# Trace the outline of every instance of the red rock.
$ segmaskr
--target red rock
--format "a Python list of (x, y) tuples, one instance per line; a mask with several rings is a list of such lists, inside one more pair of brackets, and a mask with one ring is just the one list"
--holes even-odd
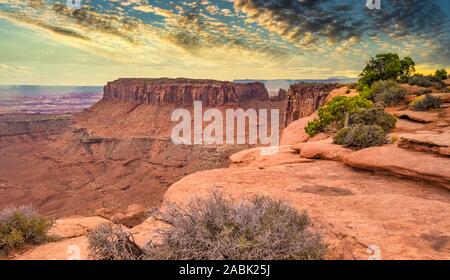
[(327, 98), (331, 91), (342, 86), (338, 84), (319, 84), (303, 83), (299, 83), (290, 86), (288, 93), (288, 102), (286, 112), (286, 126), (290, 123), (301, 118), (309, 116), (314, 112), (321, 106), (324, 105)]
[(81, 217), (60, 219), (56, 220), (54, 226), (50, 229), (49, 234), (61, 238), (72, 238), (81, 236), (86, 234), (98, 226), (104, 224), (111, 223), (110, 221), (101, 217), (97, 217)]
[(393, 146), (384, 146), (382, 147), (375, 147), (361, 150), (350, 154), (344, 158), (344, 162), (348, 165), (355, 168), (388, 173), (393, 175), (426, 182), (436, 185), (442, 186), (450, 189), (450, 158), (446, 158), (420, 152), (410, 151)]
[(345, 156), (353, 152), (353, 150), (345, 148), (339, 145), (331, 144), (332, 140), (325, 140), (321, 141), (303, 143), (299, 143), (293, 146), (292, 145), (292, 149), (300, 153), (301, 158), (314, 159), (322, 159), (329, 160), (342, 161)]
[(216, 106), (228, 104), (238, 104), (242, 102), (254, 99), (259, 100), (268, 100), (269, 98), (267, 91), (262, 83), (235, 83), (222, 81), (210, 80), (176, 79), (161, 78), (159, 79), (120, 79), (108, 83), (104, 88), (103, 100), (115, 100), (128, 103), (139, 104), (147, 104), (160, 105), (164, 104), (185, 105), (192, 105), (194, 101), (202, 101), (204, 106)]
[(305, 128), (309, 122), (318, 118), (317, 112), (309, 116), (299, 119), (291, 123), (282, 131), (280, 139), (280, 145), (284, 146), (285, 145), (291, 145), (302, 142), (305, 142), (310, 138), (308, 134), (306, 133)]
[(148, 218), (148, 210), (144, 207), (140, 205), (136, 204), (133, 204), (128, 206), (126, 214), (119, 213), (111, 217), (111, 220), (115, 223), (124, 225), (130, 228), (135, 226), (141, 223), (147, 218)]
[(273, 166), (262, 169), (251, 167), (232, 168), (198, 172), (188, 176), (171, 186), (165, 196), (165, 201), (173, 201), (182, 205), (195, 196), (205, 197), (215, 189), (236, 200), (247, 199), (257, 195), (286, 200), (299, 211), (306, 210), (313, 221), (316, 230), (323, 234), (325, 241), (329, 246), (326, 259), (358, 259), (367, 260), (370, 256), (367, 251), (368, 246), (374, 244), (381, 248), (382, 259), (450, 259), (448, 252), (450, 245), (448, 238), (450, 197), (447, 190), (442, 188), (429, 188), (425, 183), (378, 174), (357, 171), (347, 167), (342, 163), (330, 161), (316, 161), (311, 163)]
[(425, 123), (430, 123), (438, 120), (439, 118), (438, 113), (430, 112), (413, 111), (407, 110), (403, 110), (405, 111), (398, 111), (394, 113), (394, 115), (400, 118), (406, 118), (415, 121)]
[(278, 152), (273, 155), (263, 155), (261, 152), (261, 147), (244, 150), (230, 156), (230, 160), (232, 164), (231, 167), (237, 167), (250, 166), (257, 167), (261, 168), (271, 166), (287, 164), (300, 163), (311, 162), (311, 160), (302, 159), (301, 157), (288, 146), (282, 146), (278, 148)]

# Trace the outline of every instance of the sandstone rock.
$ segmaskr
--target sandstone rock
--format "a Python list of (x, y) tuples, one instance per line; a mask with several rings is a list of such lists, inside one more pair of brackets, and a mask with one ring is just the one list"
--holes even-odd
[(420, 123), (413, 121), (405, 119), (397, 119), (396, 125), (395, 128), (396, 131), (400, 131), (411, 132), (424, 129), (425, 125), (424, 123)]
[(291, 145), (302, 142), (306, 142), (309, 138), (309, 135), (306, 133), (305, 128), (309, 122), (318, 118), (318, 117), (317, 113), (313, 113), (313, 114), (307, 117), (302, 118), (291, 123), (282, 131), (280, 141), (280, 145), (283, 146), (287, 145)]
[(81, 236), (85, 235), (90, 231), (94, 229), (98, 226), (102, 224), (111, 223), (110, 221), (101, 217), (77, 217), (75, 218), (70, 218), (60, 219), (56, 220), (54, 225), (49, 232), (50, 235), (56, 236), (60, 238), (72, 238)]
[[(359, 94), (356, 89), (350, 89), (347, 87), (340, 87), (342, 88), (333, 89), (327, 97), (325, 103), (329, 103), (334, 97), (340, 96), (351, 97), (356, 96)], [(347, 90), (350, 90), (349, 94), (348, 92), (347, 94)]]
[(135, 226), (139, 224), (145, 220), (148, 216), (148, 210), (144, 207), (140, 205), (136, 204), (133, 204), (128, 206), (126, 214), (119, 213), (111, 217), (111, 220), (115, 223), (124, 225), (130, 228)]
[(108, 208), (100, 208), (95, 210), (95, 215), (101, 217), (105, 218), (110, 220), (111, 218), (114, 214), (113, 210)]
[(250, 166), (262, 168), (265, 167), (285, 164), (302, 163), (312, 162), (309, 160), (303, 159), (298, 156), (289, 146), (281, 146), (276, 154), (270, 155), (263, 155), (261, 151), (261, 147), (254, 148), (242, 151), (232, 155), (230, 158), (231, 163), (232, 163), (231, 167), (235, 167)]
[(353, 150), (345, 148), (339, 145), (332, 144), (332, 139), (320, 141), (315, 142), (299, 143), (292, 146), (292, 149), (300, 153), (301, 158), (314, 159), (320, 159), (329, 160), (342, 161), (345, 156), (353, 152)]
[(437, 94), (433, 94), (431, 95), (437, 97), (444, 103), (450, 103), (450, 93), (438, 93)]
[(415, 121), (425, 123), (430, 123), (438, 120), (439, 118), (438, 113), (430, 112), (425, 112), (415, 111), (405, 110), (403, 111), (399, 111), (394, 113), (394, 115), (400, 118), (406, 118)]
[(444, 83), (447, 85), (450, 85), (450, 78), (445, 80), (444, 79)]
[(381, 147), (375, 147), (361, 150), (350, 154), (344, 158), (344, 162), (350, 166), (361, 169), (383, 172), (390, 174), (415, 180), (424, 181), (435, 185), (439, 185), (450, 189), (450, 159), (437, 156), (425, 153), (410, 151), (392, 146), (385, 146)]
[(317, 110), (320, 106), (324, 105), (327, 97), (331, 91), (337, 88), (341, 87), (341, 85), (332, 83), (328, 84), (319, 84), (303, 83), (299, 83), (290, 86), (288, 93), (288, 102), (286, 112), (286, 126), (290, 123), (301, 118), (306, 117), (310, 115)]
[(258, 82), (252, 83), (235, 83), (222, 81), (210, 80), (176, 79), (161, 78), (159, 79), (120, 79), (108, 83), (104, 88), (103, 100), (116, 100), (121, 102), (137, 104), (148, 104), (159, 105), (163, 104), (186, 105), (193, 105), (193, 101), (202, 101), (204, 106), (213, 106), (237, 103), (253, 99), (268, 100), (269, 96), (264, 84)]
[(398, 144), (399, 147), (411, 150), (429, 152), (443, 155), (450, 156), (450, 132), (448, 131), (442, 133), (426, 133), (404, 134), (399, 134), (400, 140)]
[(81, 237), (72, 238), (46, 244), (36, 247), (15, 257), (14, 260), (89, 260), (89, 253), (88, 246), (89, 248), (88, 238), (85, 236), (79, 236)]
[(262, 195), (286, 200), (298, 210), (307, 210), (317, 230), (323, 234), (325, 241), (330, 245), (326, 259), (358, 259), (367, 260), (371, 254), (366, 253), (369, 245), (374, 244), (381, 248), (382, 259), (450, 259), (449, 253), (450, 245), (448, 210), (450, 206), (450, 197), (447, 190), (442, 188), (429, 188), (425, 183), (378, 174), (357, 171), (347, 167), (343, 163), (328, 161), (316, 161), (306, 165), (300, 164), (273, 166), (262, 169), (251, 167), (221, 169), (198, 172), (188, 176), (171, 186), (165, 196), (165, 201), (171, 201), (182, 204), (187, 202), (191, 197), (209, 195), (212, 191), (217, 190), (234, 199), (238, 200), (250, 198), (255, 195)]

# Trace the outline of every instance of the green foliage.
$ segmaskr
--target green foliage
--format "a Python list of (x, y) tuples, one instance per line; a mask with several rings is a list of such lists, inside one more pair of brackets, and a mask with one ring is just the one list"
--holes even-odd
[(407, 80), (415, 71), (415, 63), (410, 57), (406, 57), (401, 60), (398, 54), (390, 53), (383, 54), (377, 54), (375, 58), (371, 58), (361, 74), (358, 82), (360, 90), (366, 86), (371, 86), (374, 82), (382, 80)]
[(146, 246), (146, 259), (183, 260), (296, 260), (321, 259), (325, 253), (326, 247), (322, 242), (321, 236), (311, 230), (311, 223), (306, 213), (300, 213), (285, 202), (265, 197), (256, 197), (248, 201), (234, 202), (225, 198), (219, 193), (213, 193), (210, 197), (193, 199), (182, 207), (175, 205), (169, 204), (161, 215), (160, 219), (170, 226), (161, 231), (162, 241), (156, 244), (150, 243)]
[(406, 94), (406, 90), (401, 87), (397, 82), (393, 81), (377, 81), (372, 85), (371, 90), (371, 99), (377, 102), (381, 102), (388, 106), (393, 106), (397, 105), (404, 100)]
[(51, 227), (53, 223), (49, 220), (40, 216), (29, 206), (23, 206), (18, 208), (7, 208), (0, 211), (0, 254), (8, 254), (15, 250), (20, 249), (27, 245), (37, 245), (49, 241), (48, 231)]
[(436, 109), (440, 108), (441, 104), (441, 100), (437, 97), (433, 96), (429, 94), (425, 94), (427, 95), (420, 96), (415, 99), (410, 105), (412, 106), (412, 110), (417, 111), (426, 111), (430, 109)]
[(342, 129), (337, 133), (333, 139), (335, 144), (343, 145), (344, 147), (353, 148), (359, 148), (357, 149), (372, 147), (376, 146), (380, 146), (386, 143), (386, 138), (385, 133), (381, 127), (377, 125), (357, 125), (352, 127), (346, 127)]
[(346, 114), (350, 114), (356, 111), (361, 108), (369, 108), (373, 107), (373, 103), (370, 101), (358, 95), (353, 97), (337, 96), (332, 99), (331, 102), (326, 105), (321, 107), (318, 112), (319, 118), (320, 119), (309, 122), (305, 129), (308, 135), (313, 136), (319, 132), (323, 131), (327, 126), (338, 123), (342, 126)]
[(385, 112), (381, 109), (373, 108), (367, 109), (363, 108), (351, 114), (350, 113), (349, 122), (349, 126), (364, 125), (377, 125), (382, 128), (385, 133), (389, 132), (389, 131), (395, 127), (396, 122), (396, 118)]
[(438, 78), (442, 80), (443, 80), (447, 79), (448, 75), (447, 71), (445, 70), (447, 69), (438, 69), (440, 70), (436, 70), (435, 75)]

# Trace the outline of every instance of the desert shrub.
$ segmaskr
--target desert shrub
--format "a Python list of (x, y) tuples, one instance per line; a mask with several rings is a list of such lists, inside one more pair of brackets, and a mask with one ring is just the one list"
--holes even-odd
[(146, 259), (176, 259), (189, 260), (193, 259), (258, 260), (295, 259), (297, 260), (321, 259), (326, 249), (319, 234), (311, 232), (311, 223), (306, 213), (299, 213), (285, 202), (265, 197), (256, 197), (250, 200), (236, 203), (224, 198), (221, 194), (216, 192), (204, 199), (198, 198), (192, 200), (184, 207), (169, 204), (161, 215), (161, 219), (170, 226), (161, 232), (162, 242), (155, 244), (150, 243), (146, 247)]
[(346, 127), (342, 129), (335, 135), (333, 139), (335, 144), (343, 145), (344, 147), (355, 148), (365, 148), (369, 147), (380, 146), (386, 143), (386, 138), (385, 133), (381, 127), (376, 125), (358, 125), (351, 127)]
[(44, 243), (52, 239), (48, 235), (49, 230), (53, 224), (53, 222), (43, 217), (39, 216), (31, 206), (23, 206), (16, 208), (7, 208), (0, 211), (0, 254), (8, 254), (15, 250), (21, 249), (28, 245), (36, 245)]
[(448, 75), (447, 71), (445, 70), (447, 69), (438, 69), (440, 70), (436, 70), (435, 75), (438, 78), (442, 80), (443, 80), (447, 79)]
[(417, 97), (410, 105), (412, 106), (412, 110), (417, 111), (426, 111), (430, 109), (436, 109), (440, 108), (441, 104), (441, 100), (437, 97), (433, 96), (429, 94), (425, 94), (427, 95)]
[(119, 227), (108, 224), (104, 224), (99, 226), (88, 234), (90, 255), (95, 259), (102, 260), (136, 260), (141, 259), (143, 252), (139, 246), (135, 243), (132, 235)]
[(417, 96), (420, 96), (425, 94), (429, 94), (433, 92), (432, 91), (431, 89), (421, 89), (416, 91), (413, 93)]
[(373, 107), (373, 103), (361, 96), (348, 97), (342, 96), (336, 96), (326, 105), (321, 107), (318, 111), (319, 119), (309, 122), (305, 129), (309, 136), (313, 136), (319, 132), (323, 131), (327, 126), (338, 123), (342, 126), (344, 119), (346, 115), (356, 111), (361, 108), (369, 108)]
[(372, 99), (377, 102), (382, 102), (388, 106), (393, 106), (397, 105), (404, 100), (406, 94), (406, 90), (401, 87), (397, 82), (393, 81), (376, 81), (372, 86), (371, 90), (372, 94), (370, 99)]
[(377, 125), (382, 128), (384, 132), (387, 132), (394, 128), (396, 123), (396, 118), (385, 112), (381, 109), (376, 108), (372, 108), (368, 109), (363, 108), (351, 114), (350, 113), (349, 122), (349, 126), (362, 125)]
[(415, 86), (413, 85), (424, 87), (428, 87), (435, 86), (441, 84), (442, 84), (442, 79), (439, 78), (431, 75), (425, 76), (421, 74), (417, 74), (409, 78), (408, 82), (409, 84)]

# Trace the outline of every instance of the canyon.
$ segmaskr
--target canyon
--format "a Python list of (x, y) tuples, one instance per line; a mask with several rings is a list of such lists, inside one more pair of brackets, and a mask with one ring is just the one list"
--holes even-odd
[(104, 88), (103, 98), (93, 106), (80, 113), (61, 115), (31, 114), (0, 114), (0, 207), (32, 204), (40, 213), (53, 217), (61, 217), (73, 215), (92, 215), (98, 208), (107, 208), (117, 211), (125, 210), (129, 204), (137, 203), (150, 208), (159, 207), (169, 186), (185, 176), (201, 170), (228, 167), (228, 157), (234, 153), (252, 146), (246, 145), (175, 145), (170, 138), (170, 133), (175, 123), (171, 121), (171, 114), (177, 107), (193, 111), (193, 101), (202, 101), (204, 108), (215, 108), (224, 111), (231, 108), (279, 109), (281, 129), (285, 123), (287, 99), (272, 100), (262, 83), (236, 83), (208, 80), (176, 79), (156, 79), (120, 79), (108, 83)]
[[(136, 79), (120, 79), (106, 85), (103, 99), (88, 110), (71, 117), (72, 124), (37, 138), (8, 138), (8, 144), (0, 141), (1, 166), (0, 173), (0, 205), (31, 203), (42, 213), (57, 219), (52, 233), (62, 238), (58, 241), (37, 247), (16, 255), (16, 259), (68, 259), (67, 248), (74, 245), (80, 247), (82, 259), (89, 259), (87, 233), (101, 223), (122, 224), (140, 246), (159, 238), (159, 230), (165, 226), (149, 212), (173, 202), (182, 206), (194, 197), (203, 197), (217, 191), (235, 200), (247, 199), (259, 194), (285, 200), (299, 211), (307, 211), (313, 222), (315, 230), (323, 236), (328, 246), (327, 259), (370, 259), (374, 253), (370, 248), (378, 248), (381, 259), (450, 259), (450, 222), (448, 218), (450, 202), (450, 166), (448, 134), (450, 130), (450, 111), (448, 93), (432, 92), (444, 101), (441, 110), (426, 112), (416, 112), (408, 109), (407, 103), (385, 110), (397, 117), (397, 124), (388, 138), (397, 140), (382, 146), (357, 151), (334, 144), (328, 131), (311, 137), (303, 130), (309, 121), (317, 118), (317, 109), (335, 96), (354, 96), (358, 92), (345, 86), (333, 84), (298, 84), (274, 98), (269, 98), (262, 86), (253, 84), (234, 87), (227, 82), (203, 80), (161, 80), (166, 87), (159, 92), (156, 80)], [(180, 107), (193, 110), (188, 100), (201, 100), (206, 108), (279, 108), (282, 122), (281, 143), (278, 153), (271, 155), (262, 155), (260, 145), (174, 145), (170, 140), (170, 111)], [(412, 98), (414, 92), (421, 88), (404, 86), (408, 93), (406, 99)], [(210, 90), (221, 97), (217, 100), (211, 99)]]

